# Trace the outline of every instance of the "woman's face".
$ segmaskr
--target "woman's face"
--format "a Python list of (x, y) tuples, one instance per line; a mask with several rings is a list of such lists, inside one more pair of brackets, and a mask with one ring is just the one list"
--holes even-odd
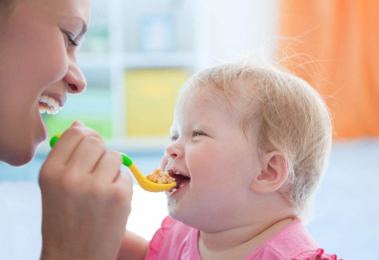
[(12, 12), (7, 14), (5, 19), (4, 10), (0, 10), (0, 157), (0, 161), (4, 161), (12, 165), (21, 165), (30, 161), (33, 157), (37, 146), (47, 138), (47, 130), (39, 113), (46, 110), (55, 112), (64, 105), (67, 93), (75, 94), (83, 92), (86, 86), (86, 81), (76, 62), (76, 53), (89, 22), (90, 12), (90, 0), (18, 0), (16, 5)]

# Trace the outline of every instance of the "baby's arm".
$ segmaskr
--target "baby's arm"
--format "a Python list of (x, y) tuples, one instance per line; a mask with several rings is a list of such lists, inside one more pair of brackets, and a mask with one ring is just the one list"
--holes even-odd
[(126, 230), (124, 234), (121, 246), (118, 255), (117, 260), (142, 260), (145, 258), (148, 248), (149, 242), (147, 241), (143, 238), (131, 232)]

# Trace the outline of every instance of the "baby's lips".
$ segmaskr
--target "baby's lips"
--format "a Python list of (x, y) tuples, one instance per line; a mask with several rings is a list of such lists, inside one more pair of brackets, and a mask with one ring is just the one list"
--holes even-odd
[(184, 182), (186, 183), (190, 181), (191, 178), (182, 174), (177, 170), (173, 169), (169, 169), (168, 171), (170, 176), (175, 179), (176, 183), (177, 184), (175, 188), (179, 189), (179, 188), (183, 186), (184, 185), (180, 185)]

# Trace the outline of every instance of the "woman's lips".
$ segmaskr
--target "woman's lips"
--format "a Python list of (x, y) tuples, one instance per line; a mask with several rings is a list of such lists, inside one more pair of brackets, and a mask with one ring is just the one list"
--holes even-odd
[(48, 135), (48, 130), (42, 118), (42, 116), (40, 112), (36, 112), (38, 113), (38, 118), (40, 125), (41, 125), (43, 134), (42, 135), (39, 140), (39, 142), (41, 142), (45, 141)]

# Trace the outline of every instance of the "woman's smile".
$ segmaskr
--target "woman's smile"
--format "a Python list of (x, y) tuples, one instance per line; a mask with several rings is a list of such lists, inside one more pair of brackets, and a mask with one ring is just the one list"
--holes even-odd
[(50, 96), (46, 95), (41, 95), (38, 100), (39, 104), (39, 112), (42, 114), (46, 112), (48, 114), (52, 114), (54, 115), (58, 113), (61, 107), (60, 102), (54, 98)]

